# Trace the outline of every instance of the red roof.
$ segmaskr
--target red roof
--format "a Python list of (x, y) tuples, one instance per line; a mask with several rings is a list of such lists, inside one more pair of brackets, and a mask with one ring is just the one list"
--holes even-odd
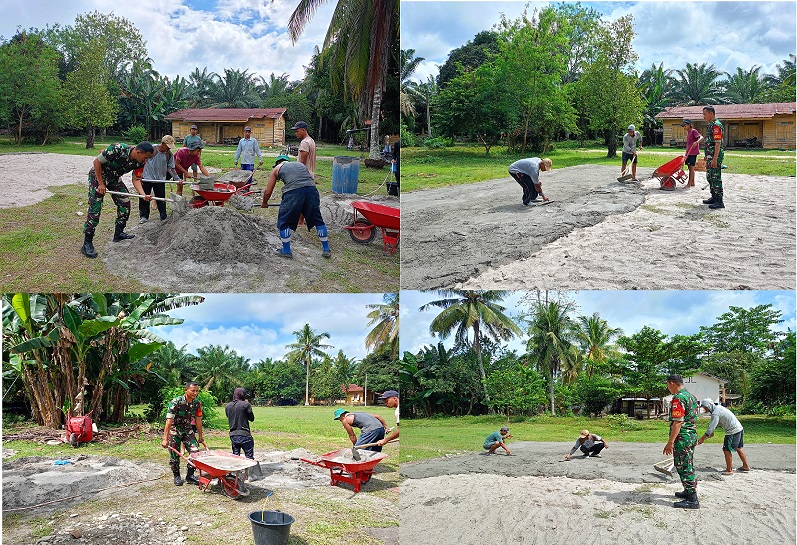
[[(760, 119), (771, 118), (777, 114), (794, 114), (796, 110), (796, 102), (786, 103), (745, 104), (713, 105), (717, 118), (724, 119)], [(702, 112), (703, 106), (675, 106), (667, 108), (655, 116), (657, 119), (670, 118), (679, 118), (702, 119)]]
[[(364, 392), (364, 391), (363, 387), (361, 387), (355, 384), (349, 384), (349, 385), (348, 389), (349, 393), (360, 392)], [(345, 386), (341, 386), (341, 392), (344, 393), (346, 392)]]
[(219, 121), (240, 122), (245, 122), (252, 118), (259, 119), (266, 118), (277, 119), (286, 114), (287, 108), (251, 108), (247, 109), (233, 108), (228, 109), (218, 108), (207, 108), (205, 109), (181, 109), (166, 116), (166, 120), (179, 120), (195, 122), (215, 122)]

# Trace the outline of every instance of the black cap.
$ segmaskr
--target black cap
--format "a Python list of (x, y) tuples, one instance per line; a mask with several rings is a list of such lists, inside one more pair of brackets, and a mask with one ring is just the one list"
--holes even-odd
[(692, 125), (692, 123), (690, 119), (683, 119), (681, 126), (683, 126), (688, 125), (686, 124)]
[(307, 123), (303, 121), (299, 121), (295, 123), (293, 127), (291, 127), (291, 130), (302, 129), (307, 129), (308, 127)]

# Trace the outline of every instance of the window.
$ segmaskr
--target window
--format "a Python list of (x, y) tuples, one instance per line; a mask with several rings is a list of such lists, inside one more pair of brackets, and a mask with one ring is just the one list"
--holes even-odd
[(795, 138), (795, 127), (794, 122), (776, 122), (775, 133), (776, 140), (779, 142), (784, 142), (794, 146)]

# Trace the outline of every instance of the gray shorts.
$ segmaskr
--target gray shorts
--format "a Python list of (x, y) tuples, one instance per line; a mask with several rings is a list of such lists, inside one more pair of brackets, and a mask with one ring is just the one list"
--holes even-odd
[(735, 452), (739, 448), (744, 447), (743, 438), (744, 431), (743, 430), (734, 434), (726, 435), (725, 436), (723, 444), (723, 451)]
[(490, 449), (495, 445), (500, 444), (500, 442), (496, 441), (489, 444), (484, 444), (483, 447), (485, 450), (489, 450)]

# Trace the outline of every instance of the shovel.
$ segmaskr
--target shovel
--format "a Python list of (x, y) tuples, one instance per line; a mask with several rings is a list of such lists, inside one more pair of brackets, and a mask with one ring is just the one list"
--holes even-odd
[[(358, 451), (359, 448), (365, 448), (379, 445), (377, 441), (373, 443), (366, 444), (354, 446), (352, 448), (352, 456), (356, 461), (360, 461), (361, 457)], [(390, 441), (384, 444), (395, 442), (399, 440), (395, 439)]]
[(674, 462), (673, 458), (669, 458), (656, 463), (653, 467), (655, 470), (668, 475), (672, 476), (674, 469)]
[(629, 162), (621, 177), (618, 177), (617, 180), (619, 182), (624, 182), (629, 180), (633, 178), (633, 176), (631, 173), (632, 171), (633, 157)]
[[(183, 196), (172, 193), (171, 195), (171, 199), (162, 198), (153, 196), (152, 199), (158, 201), (171, 202), (173, 206), (173, 211), (182, 217), (187, 211), (188, 207), (186, 199)], [(117, 195), (121, 196), (134, 197), (141, 199), (146, 198), (138, 193), (129, 193), (106, 190), (106, 194)]]

